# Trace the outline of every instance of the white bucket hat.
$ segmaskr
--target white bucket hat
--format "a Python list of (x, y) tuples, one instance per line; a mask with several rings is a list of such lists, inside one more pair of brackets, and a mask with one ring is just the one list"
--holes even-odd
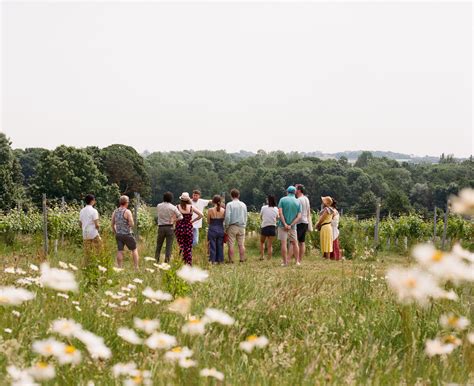
[(191, 200), (190, 196), (188, 192), (183, 192), (179, 198), (182, 201), (191, 202)]

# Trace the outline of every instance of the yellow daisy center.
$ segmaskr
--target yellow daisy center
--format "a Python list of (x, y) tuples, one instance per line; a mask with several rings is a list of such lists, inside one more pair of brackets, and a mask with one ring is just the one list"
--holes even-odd
[(141, 375), (137, 375), (132, 378), (132, 379), (135, 384), (141, 384), (143, 380), (143, 377)]
[(417, 282), (415, 278), (410, 278), (406, 280), (406, 286), (409, 288), (415, 288), (417, 286)]
[(66, 345), (65, 352), (67, 354), (72, 354), (76, 351), (75, 347), (68, 345), (67, 347)]
[(39, 368), (47, 368), (48, 366), (49, 365), (45, 362), (39, 362), (35, 365)]
[(45, 352), (48, 353), (52, 353), (53, 351), (53, 347), (50, 345), (46, 345), (45, 348)]
[(456, 337), (452, 335), (449, 335), (445, 337), (444, 338), (445, 343), (449, 343), (454, 344), (456, 341)]
[(192, 319), (188, 322), (191, 324), (198, 324), (200, 323), (200, 319)]
[(459, 318), (455, 316), (450, 316), (448, 319), (448, 325), (452, 326), (456, 325), (459, 320)]
[(174, 347), (171, 351), (175, 353), (179, 353), (182, 352), (182, 348), (178, 346), (179, 347)]
[(441, 251), (437, 251), (431, 256), (433, 257), (431, 257), (434, 262), (440, 262), (443, 258), (443, 252)]
[(251, 342), (256, 340), (259, 338), (255, 335), (252, 335), (248, 337), (247, 340), (247, 341)]
[(9, 303), (9, 299), (8, 298), (4, 296), (0, 296), (0, 303)]

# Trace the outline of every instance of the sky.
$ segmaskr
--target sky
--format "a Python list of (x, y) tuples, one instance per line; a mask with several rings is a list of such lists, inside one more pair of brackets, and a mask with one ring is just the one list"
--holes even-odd
[(63, 144), (81, 147), (91, 145), (103, 147), (113, 143), (129, 144), (139, 151), (160, 151), (194, 149), (317, 151), (331, 152), (360, 149), (393, 151), (419, 155), (439, 155), (443, 152), (463, 158), (473, 153), (472, 24), (473, 13), (471, 2), (240, 2), (82, 2), (2, 1), (1, 6), (1, 130), (11, 138), (14, 147), (54, 147)]

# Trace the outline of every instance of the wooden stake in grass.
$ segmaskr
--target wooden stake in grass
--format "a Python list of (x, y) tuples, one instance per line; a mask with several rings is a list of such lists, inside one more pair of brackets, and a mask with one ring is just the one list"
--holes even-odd
[(43, 221), (43, 240), (44, 252), (45, 256), (47, 256), (49, 251), (48, 240), (48, 232), (47, 219), (48, 221), (47, 212), (47, 202), (46, 195), (47, 194), (43, 193), (42, 200)]

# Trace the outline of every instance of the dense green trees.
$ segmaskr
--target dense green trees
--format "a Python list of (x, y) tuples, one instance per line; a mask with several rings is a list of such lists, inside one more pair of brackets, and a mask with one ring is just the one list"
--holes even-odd
[(259, 209), (269, 193), (280, 197), (285, 194), (285, 188), (291, 184), (301, 183), (305, 185), (313, 207), (319, 208), (321, 195), (330, 195), (336, 198), (344, 212), (356, 214), (361, 218), (373, 216), (377, 199), (382, 201), (381, 215), (397, 215), (415, 210), (425, 215), (432, 211), (435, 205), (442, 208), (451, 194), (466, 186), (474, 187), (474, 163), (472, 158), (461, 162), (450, 158), (438, 164), (420, 163), (401, 163), (392, 159), (376, 157), (371, 152), (362, 152), (354, 165), (344, 157), (337, 159), (322, 159), (297, 153), (271, 152), (259, 151), (255, 154), (244, 152), (230, 154), (223, 151), (181, 151), (148, 153), (142, 157), (132, 147), (123, 145), (112, 145), (103, 149), (93, 146), (82, 149), (64, 146), (51, 150), (33, 148), (13, 151), (5, 135), (0, 137), (0, 171), (4, 182), (0, 188), (1, 208), (5, 210), (13, 206), (16, 198), (25, 193), (34, 202), (38, 203), (43, 192), (51, 198), (65, 197), (67, 201), (79, 201), (86, 193), (93, 192), (104, 202), (114, 205), (119, 194), (132, 195), (137, 191), (152, 206), (161, 201), (163, 193), (169, 189), (177, 198), (181, 192), (200, 189), (206, 199), (236, 187), (241, 191), (241, 197), (251, 209)]
[(11, 143), (4, 133), (0, 133), (0, 210), (7, 210), (15, 206), (16, 202), (23, 196), (23, 188), (21, 182), (22, 181), (21, 168), (19, 163), (11, 147)]

